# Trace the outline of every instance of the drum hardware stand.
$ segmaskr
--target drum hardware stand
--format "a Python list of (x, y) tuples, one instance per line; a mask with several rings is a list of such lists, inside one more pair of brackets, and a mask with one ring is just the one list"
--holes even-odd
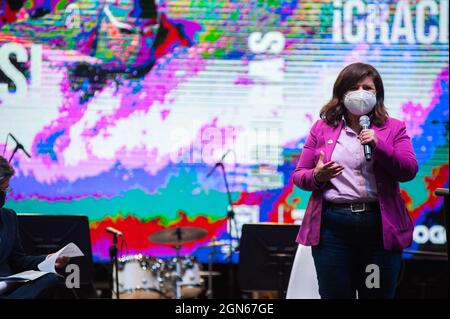
[(179, 258), (177, 256), (176, 271), (176, 299), (181, 299), (181, 279), (182, 281), (181, 274), (181, 267), (180, 262), (181, 262)]
[(118, 268), (118, 250), (117, 246), (118, 236), (117, 234), (113, 234), (113, 242), (109, 249), (110, 255), (111, 263), (114, 269), (115, 277), (115, 282), (113, 278), (112, 279), (113, 290), (114, 292), (114, 287), (115, 285), (116, 298), (120, 300), (119, 289)]
[[(178, 244), (175, 246), (176, 252), (176, 260), (177, 258), (176, 265), (176, 299), (181, 299), (181, 279), (182, 281), (181, 272), (181, 265), (180, 254), (181, 246), (182, 245)], [(181, 242), (181, 230), (180, 228), (176, 228), (176, 234), (178, 242)]]
[(206, 293), (206, 297), (209, 299), (213, 299), (213, 291), (212, 286), (213, 288), (212, 275), (212, 260), (214, 256), (217, 252), (215, 251), (211, 251), (213, 252), (208, 253), (208, 289)]

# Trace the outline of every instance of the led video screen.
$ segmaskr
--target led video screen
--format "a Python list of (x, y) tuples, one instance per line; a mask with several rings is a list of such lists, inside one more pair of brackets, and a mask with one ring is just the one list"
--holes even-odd
[[(448, 186), (448, 0), (254, 0), (226, 1), (204, 0), (156, 1), (142, 0), (0, 0), (0, 148), (7, 158), (16, 146), (9, 132), (21, 143), (32, 157), (19, 150), (11, 161), (16, 171), (6, 205), (20, 213), (87, 215), (90, 221), (93, 254), (96, 261), (108, 261), (111, 236), (105, 230), (107, 226), (123, 231), (126, 243), (121, 254), (139, 253), (162, 257), (174, 255), (173, 247), (150, 241), (148, 237), (163, 229), (188, 226), (206, 230), (208, 234), (182, 246), (181, 253), (206, 262), (210, 249), (203, 247), (214, 238), (226, 244), (229, 238), (228, 201), (221, 166), (208, 175), (222, 156), (235, 214), (231, 229), (236, 246), (242, 224), (258, 222), (300, 223), (310, 194), (294, 186), (291, 177), (310, 128), (318, 118), (320, 108), (331, 98), (332, 86), (340, 70), (349, 63), (360, 61), (374, 65), (380, 71), (385, 86), (386, 104), (389, 115), (405, 121), (420, 167), (416, 179), (401, 185), (401, 194), (416, 225), (412, 249), (443, 251), (446, 243), (442, 211), (443, 199), (434, 195), (434, 188)], [(228, 255), (228, 246), (217, 247), (216, 262), (226, 262)]]

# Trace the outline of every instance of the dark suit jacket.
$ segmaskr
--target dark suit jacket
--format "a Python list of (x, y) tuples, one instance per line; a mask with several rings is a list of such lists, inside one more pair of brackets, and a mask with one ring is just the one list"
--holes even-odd
[(47, 256), (30, 256), (26, 255), (22, 246), (18, 228), (17, 214), (12, 210), (4, 208), (0, 208), (0, 277), (7, 276), (20, 272), (30, 270), (38, 270), (37, 265), (44, 260)]

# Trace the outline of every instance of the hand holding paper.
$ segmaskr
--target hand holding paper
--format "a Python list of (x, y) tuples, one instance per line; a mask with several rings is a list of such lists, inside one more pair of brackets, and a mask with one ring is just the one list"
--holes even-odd
[(66, 266), (69, 262), (70, 261), (70, 257), (62, 256), (63, 257), (58, 257), (55, 262), (55, 268), (57, 269), (61, 269)]
[(57, 252), (53, 254), (48, 256), (45, 260), (38, 265), (38, 269), (45, 272), (51, 272), (56, 273), (55, 266), (56, 264), (69, 260), (66, 258), (84, 256), (80, 249), (74, 243), (70, 243), (61, 249)]
[(71, 257), (75, 257), (84, 256), (84, 255), (81, 251), (74, 243), (70, 243), (55, 253), (50, 255), (42, 262), (37, 266), (40, 271), (30, 270), (26, 271), (9, 276), (5, 277), (0, 277), (0, 294), (5, 293), (8, 289), (12, 289), (13, 285), (17, 283), (30, 281), (35, 280), (41, 277), (46, 274), (51, 273), (56, 273), (55, 267), (62, 266), (68, 262)]

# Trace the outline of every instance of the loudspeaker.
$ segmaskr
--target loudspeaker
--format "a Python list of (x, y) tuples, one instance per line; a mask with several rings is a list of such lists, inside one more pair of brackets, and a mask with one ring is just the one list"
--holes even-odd
[(238, 280), (240, 287), (243, 291), (278, 291), (280, 298), (284, 296), (287, 286), (293, 262), (298, 245), (295, 241), (300, 226), (291, 224), (283, 224), (262, 223), (258, 224), (244, 224), (242, 228), (242, 235), (240, 243), (240, 254), (238, 268)]
[[(67, 289), (65, 283), (61, 283), (61, 288), (58, 292), (59, 297), (64, 298), (95, 298), (96, 294), (93, 284), (93, 265), (88, 216), (57, 215), (18, 214), (19, 232), (24, 250), (27, 254), (34, 255), (44, 255), (54, 253), (66, 245), (72, 242), (78, 246), (85, 256), (71, 259), (69, 264), (75, 264), (79, 267), (80, 275), (80, 288)], [(70, 274), (66, 272), (66, 268), (58, 272), (65, 277)]]

